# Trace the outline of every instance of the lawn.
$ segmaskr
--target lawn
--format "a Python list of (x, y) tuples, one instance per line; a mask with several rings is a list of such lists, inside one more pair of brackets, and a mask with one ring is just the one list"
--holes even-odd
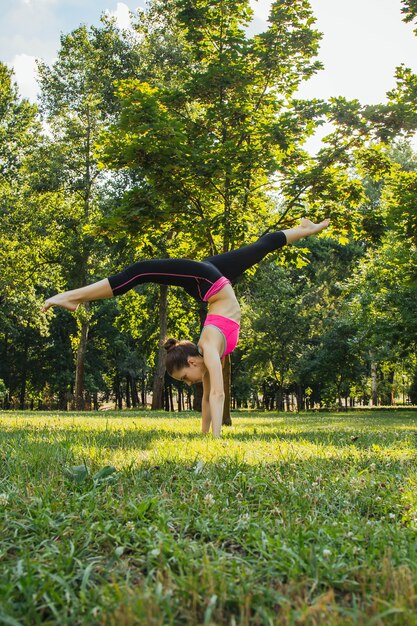
[(235, 414), (221, 441), (200, 434), (198, 416), (188, 414), (172, 417), (147, 413), (69, 414), (0, 412), (0, 624), (15, 626), (57, 625), (62, 626), (93, 625), (112, 626), (225, 625), (229, 626), (280, 625), (417, 625), (417, 412), (385, 413), (295, 415)]

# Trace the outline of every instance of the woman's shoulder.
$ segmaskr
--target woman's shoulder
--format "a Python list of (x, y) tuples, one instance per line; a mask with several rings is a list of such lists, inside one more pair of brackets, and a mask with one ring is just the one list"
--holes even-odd
[(203, 328), (197, 346), (200, 353), (203, 358), (208, 353), (212, 354), (215, 352), (217, 352), (220, 358), (223, 354), (225, 346), (224, 345), (225, 341), (223, 333), (221, 333), (217, 327), (208, 325)]

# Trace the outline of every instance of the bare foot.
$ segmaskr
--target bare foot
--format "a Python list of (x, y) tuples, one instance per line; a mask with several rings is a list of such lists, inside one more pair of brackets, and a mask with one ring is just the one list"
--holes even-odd
[(43, 307), (42, 306), (41, 312), (46, 312), (50, 308), (54, 306), (58, 306), (66, 309), (71, 311), (75, 311), (79, 306), (80, 302), (70, 296), (71, 292), (64, 292), (66, 293), (58, 294), (46, 300)]

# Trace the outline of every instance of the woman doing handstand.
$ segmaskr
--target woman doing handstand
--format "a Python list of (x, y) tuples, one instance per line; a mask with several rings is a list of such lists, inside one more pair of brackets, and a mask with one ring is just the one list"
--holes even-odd
[(202, 421), (202, 432), (208, 433), (211, 425), (213, 436), (220, 436), (223, 412), (224, 398), (222, 359), (234, 350), (238, 341), (241, 312), (232, 285), (247, 269), (261, 261), (268, 253), (307, 236), (318, 233), (328, 227), (329, 219), (317, 224), (303, 218), (299, 226), (286, 230), (266, 234), (252, 244), (230, 252), (209, 257), (202, 262), (185, 259), (160, 259), (137, 262), (118, 274), (84, 287), (56, 295), (45, 301), (43, 312), (55, 305), (74, 311), (84, 302), (121, 295), (139, 284), (149, 282), (183, 287), (189, 294), (198, 300), (208, 302), (208, 313), (197, 345), (189, 341), (167, 340), (164, 346), (166, 350), (166, 369), (173, 378), (191, 385), (198, 382), (203, 382)]

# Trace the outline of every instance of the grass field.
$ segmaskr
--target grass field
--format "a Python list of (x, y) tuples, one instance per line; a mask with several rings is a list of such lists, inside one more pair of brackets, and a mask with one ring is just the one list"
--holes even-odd
[(309, 416), (236, 414), (220, 441), (200, 434), (198, 416), (168, 417), (146, 413), (99, 414), (5, 413), (0, 414), (0, 624), (15, 626), (58, 625), (62, 626), (201, 625), (251, 626), (256, 625), (417, 625), (417, 413), (330, 414)]

